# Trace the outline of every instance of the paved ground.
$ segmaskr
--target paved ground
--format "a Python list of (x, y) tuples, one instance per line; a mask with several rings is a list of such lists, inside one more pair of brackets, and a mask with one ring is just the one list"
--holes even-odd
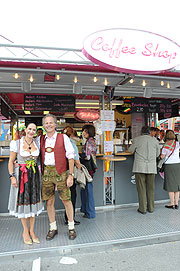
[[(151, 245), (131, 248), (123, 249), (116, 248), (112, 250), (108, 250), (96, 253), (96, 250), (92, 253), (84, 254), (73, 255), (72, 259), (76, 259), (77, 263), (68, 265), (59, 263), (63, 257), (59, 256), (53, 257), (41, 258), (41, 266), (40, 270), (43, 271), (57, 270), (64, 271), (76, 271), (74, 270), (83, 271), (96, 271), (107, 271), (111, 270), (116, 271), (151, 271), (149, 270), (158, 271), (164, 270), (163, 271), (180, 270), (180, 240), (175, 242), (171, 242), (160, 244)], [(24, 260), (19, 261), (16, 261), (8, 263), (4, 263), (0, 265), (0, 271), (32, 271), (32, 260), (29, 261), (28, 259)]]
[[(91, 270), (98, 271), (120, 270), (125, 271), (147, 271), (151, 270), (156, 271), (163, 271), (180, 270), (180, 210), (169, 210), (164, 208), (164, 204), (157, 204), (153, 214), (140, 215), (137, 211), (137, 207), (117, 208), (97, 211), (95, 219), (89, 220), (82, 218), (82, 214), (78, 213), (77, 217), (82, 223), (76, 227), (78, 237), (73, 241), (69, 240), (67, 234), (67, 227), (64, 223), (64, 218), (63, 213), (57, 213), (57, 220), (59, 229), (59, 233), (52, 241), (48, 242), (45, 239), (48, 228), (48, 220), (46, 212), (37, 219), (36, 228), (37, 234), (42, 244), (29, 246), (23, 244), (22, 239), (22, 228), (19, 220), (8, 216), (0, 216), (0, 271), (75, 271), (87, 271)], [(41, 269), (33, 269), (33, 261), (39, 257), (41, 258)], [(77, 263), (67, 265), (59, 262), (63, 260), (67, 261), (69, 258), (74, 259)]]

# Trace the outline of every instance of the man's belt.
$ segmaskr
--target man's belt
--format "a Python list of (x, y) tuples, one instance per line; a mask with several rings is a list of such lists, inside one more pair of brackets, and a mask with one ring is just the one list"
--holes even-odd
[(49, 153), (54, 152), (54, 148), (50, 147), (46, 147), (48, 148), (45, 148), (45, 152)]

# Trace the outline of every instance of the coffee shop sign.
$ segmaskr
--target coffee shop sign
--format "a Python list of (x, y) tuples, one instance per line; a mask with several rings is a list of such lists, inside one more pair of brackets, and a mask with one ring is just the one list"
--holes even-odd
[(130, 29), (123, 29), (119, 28), (117, 29), (111, 29), (99, 31), (92, 34), (87, 37), (84, 41), (82, 52), (88, 59), (97, 64), (106, 68), (121, 72), (126, 72), (146, 74), (155, 73), (166, 70), (170, 70), (180, 64), (180, 46), (176, 43), (169, 39), (158, 34), (152, 33), (147, 31)]

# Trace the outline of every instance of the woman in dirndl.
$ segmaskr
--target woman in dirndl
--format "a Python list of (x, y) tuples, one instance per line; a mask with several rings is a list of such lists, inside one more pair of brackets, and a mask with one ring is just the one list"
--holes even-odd
[[(25, 136), (20, 139), (16, 141), (12, 140), (10, 144), (10, 155), (8, 167), (9, 173), (9, 177), (11, 181), (11, 186), (10, 191), (8, 208), (10, 215), (20, 218), (23, 228), (23, 239), (25, 244), (30, 245), (34, 243), (41, 243), (34, 232), (35, 215), (39, 215), (43, 209), (43, 204), (41, 198), (41, 192), (40, 175), (39, 168), (37, 164), (37, 160), (39, 156), (39, 150), (38, 146), (35, 141), (34, 137), (36, 133), (36, 126), (34, 123), (30, 123), (25, 130)], [(18, 164), (15, 163), (16, 159)]]
[(179, 205), (178, 204), (179, 200), (180, 182), (180, 168), (179, 149), (180, 147), (178, 142), (175, 139), (175, 135), (173, 130), (167, 130), (166, 132), (165, 139), (165, 143), (162, 149), (161, 154), (161, 158), (163, 159), (164, 157), (165, 161), (164, 174), (164, 190), (169, 192), (170, 203), (169, 205), (165, 205), (166, 208), (173, 209), (179, 209)]

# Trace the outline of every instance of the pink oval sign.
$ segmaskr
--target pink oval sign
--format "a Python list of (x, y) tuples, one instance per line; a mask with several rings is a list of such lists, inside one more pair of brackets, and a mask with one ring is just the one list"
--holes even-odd
[(84, 41), (82, 52), (89, 60), (106, 68), (112, 69), (116, 71), (125, 72), (147, 74), (155, 73), (160, 72), (165, 70), (169, 70), (180, 64), (180, 46), (176, 43), (167, 38), (154, 33), (149, 32), (140, 30), (128, 29), (123, 29), (120, 28), (116, 29), (111, 29), (99, 31), (92, 34), (87, 37)]
[(91, 110), (80, 110), (82, 111), (77, 111), (75, 114), (75, 118), (76, 116), (79, 120), (86, 121), (94, 121), (99, 119), (99, 112)]

